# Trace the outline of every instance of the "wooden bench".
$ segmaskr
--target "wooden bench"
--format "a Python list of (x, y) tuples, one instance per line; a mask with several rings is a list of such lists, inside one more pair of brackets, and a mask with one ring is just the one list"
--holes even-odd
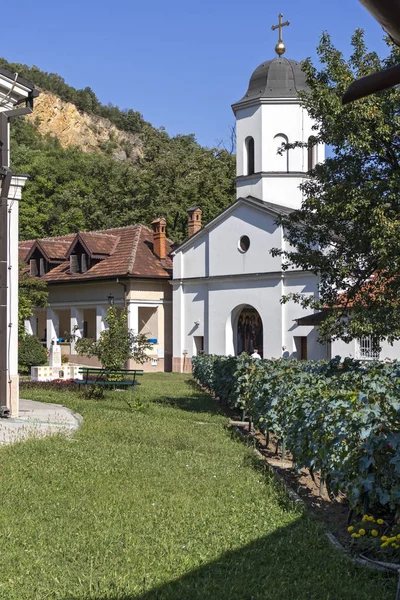
[(83, 379), (75, 379), (74, 383), (87, 386), (89, 385), (113, 387), (131, 387), (134, 392), (134, 386), (141, 385), (135, 378), (144, 374), (144, 370), (114, 370), (106, 369), (81, 367), (78, 372), (83, 375)]

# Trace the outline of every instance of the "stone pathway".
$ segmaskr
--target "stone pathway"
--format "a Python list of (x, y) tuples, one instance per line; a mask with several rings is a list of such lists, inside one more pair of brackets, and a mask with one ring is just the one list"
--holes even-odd
[(20, 399), (20, 413), (18, 418), (14, 418), (0, 419), (0, 445), (13, 443), (35, 437), (43, 437), (49, 435), (61, 433), (67, 435), (77, 430), (83, 419), (79, 414), (74, 414), (67, 408), (61, 405), (44, 403), (30, 400), (26, 400)]

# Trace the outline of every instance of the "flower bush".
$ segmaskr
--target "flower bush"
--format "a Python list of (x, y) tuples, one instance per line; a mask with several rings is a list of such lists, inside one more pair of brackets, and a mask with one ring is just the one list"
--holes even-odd
[(285, 444), (298, 468), (308, 468), (312, 474), (317, 470), (332, 494), (345, 493), (351, 506), (360, 512), (368, 513), (371, 506), (384, 506), (393, 510), (399, 507), (400, 491), (400, 363), (363, 362), (347, 359), (341, 364), (339, 356), (329, 362), (285, 360), (263, 361), (244, 356), (238, 358), (202, 355), (193, 359), (193, 374), (197, 380), (231, 406), (245, 410), (258, 428), (266, 434), (272, 432)]
[(374, 518), (374, 516), (369, 514), (365, 514), (362, 519), (357, 521), (347, 529), (351, 538), (351, 542), (354, 548), (358, 551), (372, 555), (379, 560), (386, 562), (387, 561), (396, 563), (400, 562), (400, 523), (396, 522), (391, 525), (382, 518)]

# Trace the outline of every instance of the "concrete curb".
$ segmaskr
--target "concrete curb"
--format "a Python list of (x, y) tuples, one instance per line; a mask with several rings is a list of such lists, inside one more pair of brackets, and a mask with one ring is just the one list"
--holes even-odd
[(34, 400), (29, 400), (21, 399), (19, 416), (14, 418), (5, 419), (0, 421), (0, 446), (26, 441), (33, 438), (38, 439), (54, 435), (61, 434), (67, 437), (71, 437), (79, 428), (83, 421), (83, 417), (79, 414), (60, 404), (42, 402)]

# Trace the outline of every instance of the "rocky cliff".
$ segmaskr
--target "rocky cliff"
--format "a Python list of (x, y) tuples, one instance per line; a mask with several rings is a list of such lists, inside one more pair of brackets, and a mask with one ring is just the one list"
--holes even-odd
[(26, 118), (36, 124), (39, 132), (43, 135), (47, 134), (57, 137), (63, 147), (75, 146), (86, 152), (106, 151), (111, 154), (118, 160), (129, 160), (134, 162), (138, 156), (142, 154), (142, 146), (139, 136), (128, 132), (121, 131), (107, 119), (79, 111), (75, 105), (64, 101), (54, 94), (41, 89), (39, 97), (35, 99), (34, 112)]

